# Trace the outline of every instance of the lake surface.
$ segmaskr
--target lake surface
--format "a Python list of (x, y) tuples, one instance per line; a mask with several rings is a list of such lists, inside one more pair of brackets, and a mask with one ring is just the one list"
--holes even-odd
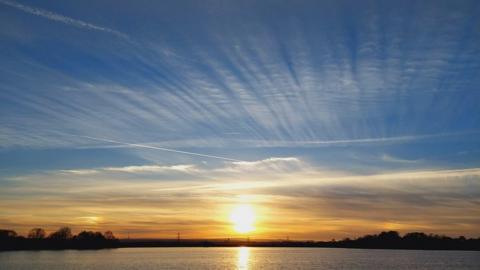
[(86, 251), (67, 250), (63, 251), (18, 251), (0, 252), (0, 269), (25, 270), (39, 269), (44, 270), (68, 270), (87, 269), (94, 270), (123, 269), (264, 269), (364, 269), (368, 270), (383, 269), (394, 269), (424, 270), (461, 269), (476, 270), (480, 269), (480, 252), (468, 251), (427, 251), (383, 250), (338, 249), (318, 248), (253, 248), (242, 247), (238, 248), (126, 248), (106, 250)]

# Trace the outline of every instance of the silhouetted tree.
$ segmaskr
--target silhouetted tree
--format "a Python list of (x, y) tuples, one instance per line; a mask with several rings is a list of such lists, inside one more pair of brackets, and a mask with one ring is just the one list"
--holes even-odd
[(86, 241), (101, 241), (106, 240), (104, 236), (99, 232), (87, 231), (82, 231), (74, 238), (75, 240)]
[(45, 231), (41, 228), (34, 228), (30, 230), (28, 234), (28, 238), (33, 239), (44, 239), (46, 235)]
[(61, 240), (67, 240), (72, 238), (72, 233), (70, 228), (68, 227), (63, 227), (52, 233), (49, 236), (50, 239)]
[(113, 233), (112, 231), (107, 231), (104, 233), (104, 237), (108, 240), (116, 240), (116, 238)]
[(380, 239), (384, 241), (396, 241), (400, 239), (402, 239), (397, 231), (389, 231), (387, 232), (382, 232), (378, 235), (378, 239)]
[(405, 239), (414, 240), (423, 240), (428, 238), (428, 237), (425, 233), (419, 232), (413, 232), (405, 234), (403, 238)]
[(13, 238), (17, 237), (17, 233), (15, 231), (11, 230), (0, 230), (0, 239)]

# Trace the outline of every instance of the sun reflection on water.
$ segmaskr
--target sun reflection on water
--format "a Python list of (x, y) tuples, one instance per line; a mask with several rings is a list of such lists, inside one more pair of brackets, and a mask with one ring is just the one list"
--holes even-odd
[(237, 269), (242, 270), (248, 270), (249, 260), (249, 252), (250, 252), (248, 247), (240, 247), (238, 250), (238, 260)]

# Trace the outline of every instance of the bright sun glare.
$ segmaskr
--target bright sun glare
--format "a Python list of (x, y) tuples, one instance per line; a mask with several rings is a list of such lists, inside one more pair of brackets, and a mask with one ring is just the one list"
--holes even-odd
[(242, 204), (244, 205), (239, 205), (234, 208), (231, 213), (230, 218), (230, 219), (234, 226), (235, 231), (239, 233), (246, 233), (250, 232), (254, 230), (254, 226), (255, 216), (253, 209), (250, 205), (248, 205)]

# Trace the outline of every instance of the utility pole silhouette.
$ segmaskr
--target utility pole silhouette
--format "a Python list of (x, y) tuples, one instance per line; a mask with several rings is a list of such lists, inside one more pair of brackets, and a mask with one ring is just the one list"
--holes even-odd
[(177, 232), (177, 242), (180, 242), (180, 234), (181, 233)]

